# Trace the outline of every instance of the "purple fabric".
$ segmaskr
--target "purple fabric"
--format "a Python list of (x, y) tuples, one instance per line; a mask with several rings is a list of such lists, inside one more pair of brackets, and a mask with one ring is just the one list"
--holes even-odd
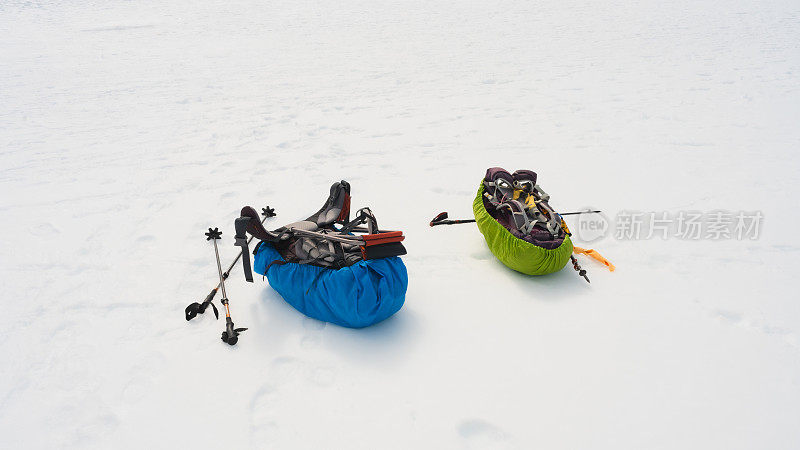
[[(512, 214), (506, 209), (498, 210), (483, 196), (483, 203), (488, 213), (513, 235), (518, 238), (545, 249), (554, 249), (559, 247), (564, 241), (564, 237), (554, 237), (538, 223), (528, 235), (520, 231), (515, 224)], [(495, 167), (487, 170), (485, 178), (485, 181), (494, 181), (500, 177), (512, 182), (515, 178), (519, 180), (530, 180), (535, 184), (536, 178), (536, 174), (529, 170), (519, 170), (513, 173), (521, 178), (512, 177), (507, 171), (501, 168)]]
[(518, 182), (525, 181), (531, 181), (532, 186), (536, 184), (537, 178), (537, 174), (530, 170), (517, 170), (512, 174), (513, 180)]
[(509, 172), (502, 168), (494, 167), (487, 169), (485, 177), (485, 181), (493, 182), (499, 177), (506, 179), (511, 184), (513, 184), (513, 177)]
[[(488, 188), (488, 193), (496, 198), (496, 201), (503, 202), (512, 199), (514, 190), (513, 185), (513, 178), (511, 174), (504, 169), (498, 167), (494, 167), (487, 170), (485, 177), (485, 181), (494, 182), (496, 186)], [(498, 185), (497, 181), (501, 179), (507, 181), (507, 187), (503, 188)]]

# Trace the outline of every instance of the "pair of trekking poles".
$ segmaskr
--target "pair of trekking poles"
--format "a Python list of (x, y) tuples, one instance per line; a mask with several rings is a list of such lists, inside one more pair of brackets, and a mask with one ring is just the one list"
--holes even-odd
[[(186, 307), (185, 312), (185, 317), (188, 322), (199, 314), (203, 314), (210, 305), (216, 318), (219, 319), (219, 313), (212, 301), (219, 289), (222, 293), (221, 304), (225, 306), (226, 318), (226, 329), (222, 333), (221, 340), (226, 343), (232, 346), (237, 343), (239, 334), (248, 329), (246, 328), (236, 328), (230, 314), (229, 300), (228, 300), (225, 288), (225, 281), (236, 264), (242, 256), (246, 246), (242, 249), (224, 272), (222, 270), (218, 248), (217, 240), (221, 239), (222, 232), (217, 228), (209, 228), (205, 235), (207, 240), (213, 241), (214, 248), (219, 279), (217, 286), (212, 289), (203, 302), (199, 303), (195, 302)], [(273, 208), (267, 206), (261, 210), (263, 218), (261, 222), (263, 224), (267, 218), (276, 216)], [(252, 240), (253, 236), (247, 241), (248, 245)]]

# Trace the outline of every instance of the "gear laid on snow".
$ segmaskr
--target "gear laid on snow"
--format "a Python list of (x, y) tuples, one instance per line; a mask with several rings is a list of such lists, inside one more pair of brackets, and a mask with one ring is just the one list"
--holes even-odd
[[(230, 272), (242, 256), (241, 250), (232, 263), (231, 262), (226, 271), (222, 273), (222, 280), (215, 286), (201, 303), (194, 302), (185, 308), (185, 319), (189, 321), (196, 317), (199, 314), (203, 314), (209, 305), (212, 309), (217, 320), (219, 317), (219, 313), (217, 308), (213, 303), (213, 299), (221, 286), (223, 280), (227, 279), (230, 273)], [(261, 222), (263, 224), (266, 219), (276, 216), (274, 208), (267, 206), (261, 210), (264, 217)], [(211, 240), (208, 234), (206, 232), (207, 240)], [(213, 230), (209, 229), (209, 233)]]
[(253, 268), (268, 279), (269, 283), (286, 301), (302, 313), (314, 318), (347, 327), (360, 328), (382, 321), (397, 312), (403, 305), (408, 282), (407, 271), (399, 256), (406, 254), (402, 231), (384, 231), (379, 229), (376, 219), (369, 208), (361, 208), (354, 219), (350, 220), (350, 186), (345, 180), (333, 184), (327, 201), (319, 211), (307, 219), (286, 225), (273, 231), (267, 231), (258, 220), (258, 215), (253, 208), (246, 206), (241, 211), (241, 217), (235, 220), (236, 245), (242, 247), (244, 273), (247, 281), (253, 281), (247, 234), (261, 240), (254, 249)]
[(527, 170), (518, 170), (513, 175), (501, 168), (489, 168), (480, 185), (473, 203), (473, 210), (478, 227), (492, 252), (499, 260), (512, 269), (531, 275), (542, 275), (558, 271), (566, 265), (573, 248), (570, 236), (561, 225), (561, 219), (550, 207), (548, 202), (550, 198), (536, 183), (537, 177), (534, 172)]
[[(205, 235), (207, 240), (213, 241), (215, 255), (219, 278), (218, 285), (211, 290), (202, 303), (195, 302), (189, 305), (185, 309), (185, 318), (188, 322), (199, 314), (203, 314), (209, 305), (212, 309), (217, 320), (220, 316), (217, 307), (213, 304), (213, 299), (219, 289), (221, 289), (223, 297), (220, 302), (225, 307), (226, 315), (226, 329), (222, 333), (221, 337), (222, 341), (232, 346), (237, 343), (239, 334), (248, 328), (235, 328), (235, 327), (230, 315), (229, 301), (226, 294), (224, 281), (229, 277), (230, 272), (242, 256), (243, 252), (241, 250), (225, 272), (222, 271), (218, 249), (217, 240), (221, 239), (222, 233), (218, 228), (209, 228)], [(268, 207), (262, 208), (262, 214), (264, 217), (261, 221), (262, 225), (266, 219), (276, 215), (273, 208)]]
[[(596, 213), (601, 211), (583, 211), (558, 214), (549, 205), (550, 196), (537, 183), (537, 174), (529, 170), (518, 170), (512, 174), (501, 168), (489, 168), (478, 189), (473, 205), (475, 219), (449, 220), (446, 212), (440, 213), (430, 222), (430, 226), (476, 222), (492, 253), (505, 265), (520, 272), (531, 275), (542, 275), (560, 271), (572, 257), (574, 269), (588, 282), (586, 273), (572, 256), (574, 248), (571, 239), (571, 234), (562, 216), (575, 214)], [(603, 263), (613, 271), (613, 265), (595, 251), (578, 249), (583, 253)]]

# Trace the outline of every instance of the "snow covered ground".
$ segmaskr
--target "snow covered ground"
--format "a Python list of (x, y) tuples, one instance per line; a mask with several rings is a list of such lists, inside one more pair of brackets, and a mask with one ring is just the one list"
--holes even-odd
[[(481, 1), (15, 1), (0, 3), (0, 280), (5, 288), (0, 334), (0, 448), (321, 448), (800, 449), (800, 312), (797, 293), (800, 82), (800, 4), (796, 1)], [(276, 207), (275, 226), (307, 216), (321, 205), (332, 182), (342, 178), (353, 184), (354, 206), (370, 205), (383, 225), (405, 230), (410, 283), (405, 306), (396, 316), (371, 328), (353, 331), (303, 317), (260, 280), (244, 284), (239, 267), (227, 288), (236, 325), (250, 327), (235, 348), (218, 340), (224, 325), (208, 314), (187, 324), (182, 308), (203, 298), (216, 281), (213, 250), (202, 234), (209, 225), (223, 228), (223, 260), (233, 258), (232, 223), (242, 205)], [(760, 211), (764, 218), (758, 240), (616, 239), (613, 235), (591, 244), (619, 267), (613, 274), (582, 257), (593, 283), (584, 283), (570, 268), (542, 278), (525, 277), (497, 263), (473, 225), (429, 228), (426, 223), (438, 211), (469, 218), (472, 198), (486, 167), (532, 168), (560, 211), (595, 206), (613, 219), (620, 211)]]

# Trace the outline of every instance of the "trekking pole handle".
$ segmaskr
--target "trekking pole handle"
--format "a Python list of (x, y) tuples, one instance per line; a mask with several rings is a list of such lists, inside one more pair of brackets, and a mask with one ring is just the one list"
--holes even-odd
[(441, 212), (432, 219), (429, 224), (431, 227), (439, 225), (448, 225), (468, 223), (473, 223), (477, 221), (474, 219), (464, 219), (448, 220), (448, 212)]
[(216, 294), (218, 290), (218, 288), (213, 288), (204, 300), (203, 303), (209, 303), (212, 301)]
[(460, 220), (446, 220), (435, 222), (429, 222), (431, 227), (439, 225), (450, 225), (457, 224), (470, 223), (474, 223), (477, 221), (474, 219), (464, 219)]

